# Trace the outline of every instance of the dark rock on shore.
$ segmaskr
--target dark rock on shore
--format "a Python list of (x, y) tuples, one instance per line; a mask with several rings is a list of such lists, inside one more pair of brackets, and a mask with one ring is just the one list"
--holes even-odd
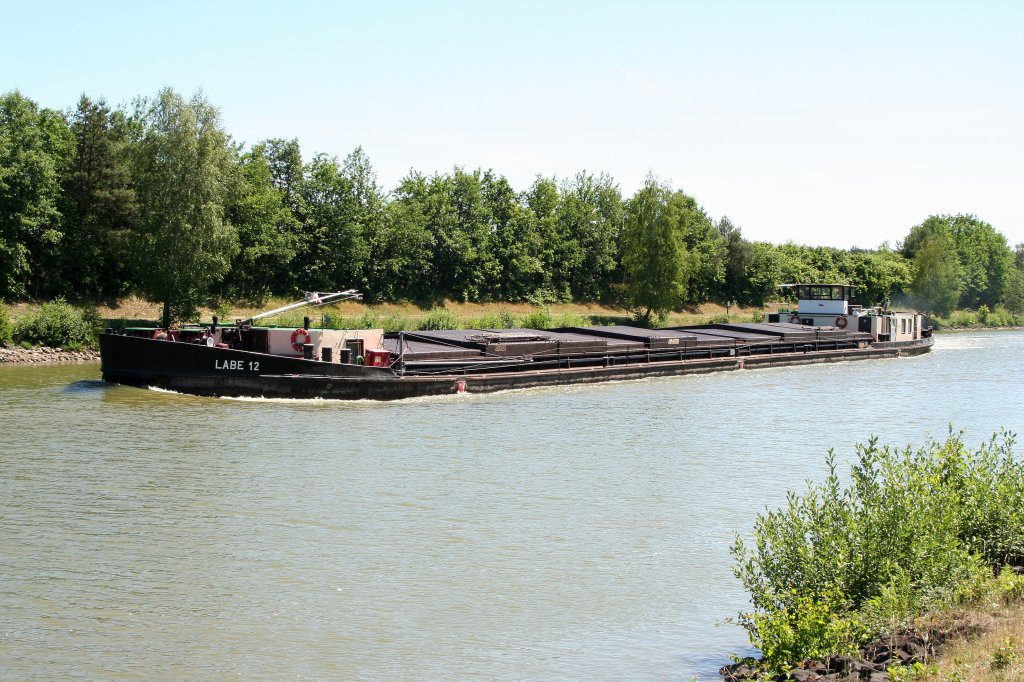
[(910, 666), (918, 662), (926, 662), (937, 654), (942, 645), (954, 637), (970, 637), (980, 632), (980, 627), (971, 621), (955, 618), (940, 622), (926, 623), (919, 627), (906, 628), (876, 639), (865, 646), (856, 657), (834, 656), (821, 661), (805, 661), (798, 667), (781, 676), (762, 675), (759, 671), (759, 661), (749, 658), (719, 669), (720, 674), (725, 682), (737, 682), (753, 680), (794, 680), (798, 682), (889, 682), (888, 668), (892, 666)]
[(99, 359), (98, 351), (87, 349), (72, 351), (55, 348), (42, 347), (27, 349), (11, 346), (0, 346), (0, 365), (9, 364), (56, 364), (94, 362)]

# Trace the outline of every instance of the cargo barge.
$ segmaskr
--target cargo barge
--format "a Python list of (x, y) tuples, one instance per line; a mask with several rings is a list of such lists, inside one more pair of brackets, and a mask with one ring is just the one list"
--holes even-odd
[(764, 322), (711, 324), (654, 329), (625, 326), (589, 326), (554, 329), (478, 329), (406, 332), (312, 328), (308, 317), (301, 328), (262, 326), (257, 321), (297, 307), (322, 305), (359, 296), (355, 291), (308, 295), (303, 301), (226, 326), (217, 323), (176, 328), (130, 328), (119, 334), (108, 330), (99, 336), (103, 378), (108, 382), (163, 389), (202, 396), (382, 400), (599, 382), (912, 355), (928, 352), (934, 340), (922, 314), (851, 305), (851, 285), (796, 284), (797, 309), (769, 314)]

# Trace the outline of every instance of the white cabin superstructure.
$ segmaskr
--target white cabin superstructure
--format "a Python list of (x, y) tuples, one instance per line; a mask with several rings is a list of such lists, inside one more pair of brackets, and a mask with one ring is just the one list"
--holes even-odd
[(931, 336), (931, 330), (924, 315), (916, 312), (889, 310), (887, 305), (872, 307), (866, 307), (850, 303), (856, 286), (847, 284), (782, 284), (783, 289), (790, 289), (797, 296), (797, 309), (768, 314), (768, 322), (786, 322), (803, 326), (822, 327), (831, 327), (872, 334), (873, 342), (902, 342), (919, 340)]

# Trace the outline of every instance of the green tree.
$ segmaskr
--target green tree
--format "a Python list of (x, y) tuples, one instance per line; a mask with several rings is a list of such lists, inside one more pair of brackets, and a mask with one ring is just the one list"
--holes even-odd
[(1003, 303), (1008, 310), (1016, 315), (1024, 314), (1024, 271), (1014, 268), (1008, 275), (1004, 290)]
[(77, 152), (64, 182), (63, 201), (65, 220), (65, 237), (61, 252), (60, 281), (52, 284), (69, 297), (113, 300), (129, 292), (134, 285), (128, 268), (127, 237), (134, 228), (138, 214), (128, 157), (131, 137), (131, 123), (122, 111), (112, 111), (102, 99), (94, 101), (83, 94), (70, 120), (71, 131), (74, 136)]
[(265, 157), (270, 168), (273, 185), (284, 193), (285, 201), (288, 206), (294, 210), (296, 206), (297, 195), (304, 176), (304, 166), (300, 146), (298, 140), (294, 138), (287, 140), (279, 138), (273, 138), (262, 141), (258, 145), (261, 155)]
[(16, 90), (0, 96), (0, 296), (20, 297), (30, 293), (37, 295), (46, 293), (46, 284), (55, 273), (63, 237), (63, 218), (59, 208), (62, 178), (74, 155), (74, 143), (66, 120), (60, 112), (42, 108)]
[(672, 194), (671, 203), (676, 206), (679, 216), (679, 225), (686, 248), (694, 260), (694, 267), (688, 287), (687, 301), (693, 303), (701, 303), (709, 300), (720, 292), (725, 280), (727, 249), (726, 242), (718, 228), (694, 198), (681, 191), (677, 191)]
[(911, 264), (900, 254), (888, 249), (881, 249), (877, 251), (859, 251), (852, 254), (853, 269), (848, 279), (857, 285), (856, 299), (865, 305), (875, 305), (892, 298), (906, 290), (911, 280)]
[(561, 199), (557, 183), (554, 179), (537, 176), (529, 189), (524, 193), (523, 202), (531, 217), (530, 221), (535, 229), (540, 243), (537, 255), (540, 262), (540, 270), (535, 288), (531, 297), (537, 302), (551, 302), (570, 295), (571, 273), (566, 263), (561, 259), (562, 251), (561, 233), (558, 214)]
[(370, 252), (369, 234), (372, 221), (377, 219), (380, 209), (371, 170), (370, 177), (356, 177), (363, 172), (358, 166), (364, 162), (361, 149), (357, 149), (342, 166), (336, 158), (321, 154), (315, 156), (306, 169), (305, 177), (300, 186), (299, 210), (302, 224), (298, 252), (293, 265), (298, 290), (330, 290), (338, 288), (362, 287)]
[(554, 250), (558, 266), (557, 280), (563, 292), (579, 302), (605, 299), (613, 282), (619, 259), (620, 234), (623, 223), (623, 202), (618, 186), (611, 177), (603, 174), (595, 176), (583, 171), (561, 186), (558, 216), (558, 237), (561, 248)]
[(954, 309), (960, 298), (960, 280), (954, 248), (951, 238), (942, 232), (937, 232), (925, 238), (917, 247), (913, 260), (913, 276), (909, 289), (918, 307), (927, 311), (947, 315)]
[(428, 225), (427, 207), (429, 190), (427, 177), (414, 171), (402, 179), (393, 194), (393, 200), (385, 205), (383, 222), (371, 238), (371, 258), (368, 272), (379, 300), (407, 300), (424, 304), (432, 302), (434, 281), (432, 276), (433, 266), (434, 239)]
[(689, 206), (684, 194), (673, 192), (650, 175), (644, 185), (627, 204), (623, 244), (622, 261), (627, 280), (626, 288), (627, 300), (644, 322), (649, 324), (653, 319), (680, 305), (685, 300), (688, 284), (697, 265), (697, 259), (686, 249), (684, 227)]
[(963, 284), (960, 305), (974, 308), (984, 304), (992, 308), (1001, 301), (1008, 274), (1013, 267), (1014, 256), (1007, 243), (1005, 236), (996, 231), (993, 226), (971, 215), (959, 215), (946, 218), (950, 224), (961, 267)]
[(977, 307), (983, 304), (992, 308), (1001, 301), (1006, 280), (1014, 261), (1014, 254), (1009, 248), (1004, 237), (989, 224), (971, 215), (933, 215), (922, 223), (912, 228), (904, 242), (902, 249), (905, 256), (913, 259), (918, 251), (932, 237), (939, 237), (955, 257), (959, 299), (953, 306)]
[(542, 246), (536, 218), (525, 204), (525, 197), (519, 198), (505, 178), (489, 171), (482, 177), (482, 191), (491, 231), (491, 252), (501, 274), (500, 278), (489, 286), (489, 297), (506, 301), (527, 301), (538, 289), (543, 271), (543, 265), (540, 257)]
[(250, 151), (242, 154), (234, 168), (234, 180), (230, 185), (225, 209), (227, 219), (237, 230), (239, 249), (232, 261), (230, 273), (224, 280), (221, 289), (228, 297), (260, 303), (274, 292), (287, 293), (290, 287), (289, 265), (295, 254), (294, 244), (298, 227), (298, 222), (286, 202), (286, 191), (275, 185), (266, 145), (260, 142)]
[(223, 279), (238, 248), (236, 231), (224, 218), (234, 154), (220, 120), (219, 112), (199, 93), (187, 101), (170, 88), (165, 88), (155, 98), (138, 101), (136, 115), (139, 121), (138, 139), (133, 146), (133, 174), (140, 212), (138, 227), (133, 236), (135, 267), (145, 295), (151, 300), (163, 303), (163, 324), (193, 317), (214, 286)]
[(1014, 248), (1013, 257), (1013, 267), (1008, 273), (1003, 295), (1003, 302), (1007, 309), (1017, 315), (1024, 313), (1024, 244), (1019, 244)]
[(377, 177), (368, 156), (361, 147), (357, 147), (344, 160), (342, 166), (342, 174), (350, 184), (352, 196), (352, 214), (349, 220), (351, 225), (360, 238), (357, 244), (358, 250), (351, 258), (363, 258), (357, 273), (341, 265), (350, 255), (343, 253), (337, 255), (339, 267), (334, 275), (338, 287), (359, 286), (368, 296), (368, 300), (378, 300), (377, 290), (381, 283), (376, 279), (369, 279), (369, 266), (372, 246), (376, 234), (383, 229), (386, 221), (386, 202), (384, 194), (377, 181)]
[(779, 294), (779, 285), (782, 284), (779, 260), (772, 245), (764, 242), (754, 243), (743, 239), (740, 227), (734, 225), (728, 217), (724, 217), (718, 222), (717, 228), (722, 237), (725, 251), (724, 279), (719, 288), (719, 298), (724, 301), (730, 300), (738, 304), (762, 306)]
[(457, 167), (451, 175), (434, 174), (426, 183), (422, 207), (434, 249), (432, 256), (433, 269), (426, 288), (434, 299), (448, 297), (458, 300), (482, 301), (489, 298), (501, 276), (501, 267), (492, 250), (491, 220), (483, 191), (483, 174), (480, 170), (470, 173)]

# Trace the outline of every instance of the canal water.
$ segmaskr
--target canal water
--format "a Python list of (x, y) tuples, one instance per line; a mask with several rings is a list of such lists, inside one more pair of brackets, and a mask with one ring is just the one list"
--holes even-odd
[(1020, 431), (1024, 412), (1024, 332), (942, 334), (931, 354), (921, 357), (389, 403), (207, 399), (102, 384), (97, 365), (0, 368), (0, 679), (149, 679), (668, 680), (712, 679), (731, 653), (748, 653), (744, 631), (724, 621), (746, 607), (744, 594), (732, 576), (729, 550), (734, 532), (749, 533), (755, 513), (784, 501), (785, 490), (823, 476), (829, 446), (846, 462), (870, 435), (897, 446), (946, 436), (950, 423), (976, 445), (1001, 428)]

